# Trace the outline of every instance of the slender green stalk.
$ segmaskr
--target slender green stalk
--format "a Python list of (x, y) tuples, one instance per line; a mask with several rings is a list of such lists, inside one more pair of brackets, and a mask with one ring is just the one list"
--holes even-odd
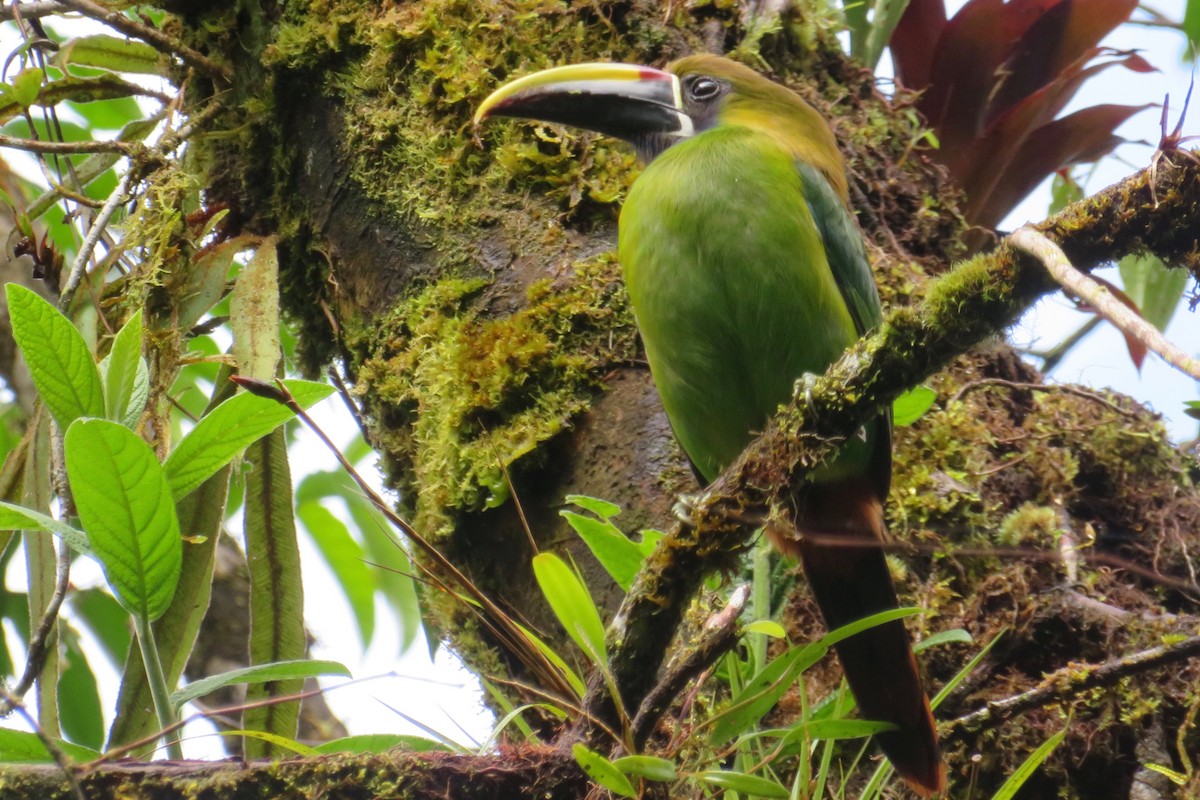
[[(771, 581), (771, 566), (770, 547), (762, 535), (758, 544), (753, 551), (752, 573), (751, 618), (755, 620), (770, 619), (772, 614), (771, 603), (772, 590)], [(753, 633), (748, 637), (752, 654), (753, 664), (752, 672), (762, 669), (767, 659), (767, 636), (760, 633)]]
[[(164, 731), (172, 728), (177, 722), (176, 715), (170, 699), (170, 693), (150, 622), (143, 614), (134, 614), (136, 633), (146, 672), (150, 689), (160, 726)], [(167, 744), (169, 758), (180, 761), (183, 757), (181, 744), (178, 739), (170, 739)]]

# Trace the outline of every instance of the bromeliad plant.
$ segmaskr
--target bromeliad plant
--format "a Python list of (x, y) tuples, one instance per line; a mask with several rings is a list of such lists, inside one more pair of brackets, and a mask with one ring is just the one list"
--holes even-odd
[(911, 0), (890, 37), (896, 78), (904, 88), (921, 92), (916, 104), (935, 132), (939, 146), (929, 154), (945, 165), (966, 194), (965, 215), (970, 223), (993, 229), (1020, 200), (1046, 178), (1067, 165), (1097, 160), (1123, 141), (1113, 130), (1145, 106), (1101, 104), (1057, 118), (1081, 86), (1113, 67), (1148, 73), (1154, 68), (1138, 54), (1100, 47), (1098, 42), (1132, 15), (1137, 0), (1011, 0), (970, 0), (949, 20), (943, 0)]

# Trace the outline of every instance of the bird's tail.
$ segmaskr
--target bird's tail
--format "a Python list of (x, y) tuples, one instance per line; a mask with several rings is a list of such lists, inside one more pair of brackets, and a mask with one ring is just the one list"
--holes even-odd
[[(860, 476), (835, 483), (823, 483), (809, 489), (798, 518), (799, 537), (768, 526), (768, 534), (779, 551), (799, 557), (815, 599), (830, 630), (899, 606), (881, 543), (887, 539), (881, 503), (872, 485)], [(897, 729), (876, 734), (876, 739), (896, 770), (914, 790), (925, 797), (945, 790), (946, 776), (930, 706), (922, 685), (905, 627), (899, 620), (872, 627), (834, 645), (863, 718), (892, 723)]]

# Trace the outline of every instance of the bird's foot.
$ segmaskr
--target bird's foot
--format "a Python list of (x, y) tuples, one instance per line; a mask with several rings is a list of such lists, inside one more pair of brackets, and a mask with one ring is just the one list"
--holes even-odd
[(694, 494), (680, 494), (672, 508), (672, 513), (679, 522), (689, 527), (694, 526), (694, 515), (698, 507), (705, 497), (705, 493), (696, 493)]
[(794, 382), (793, 393), (794, 398), (803, 396), (806, 405), (811, 406), (816, 383), (819, 377), (816, 373), (805, 372)]

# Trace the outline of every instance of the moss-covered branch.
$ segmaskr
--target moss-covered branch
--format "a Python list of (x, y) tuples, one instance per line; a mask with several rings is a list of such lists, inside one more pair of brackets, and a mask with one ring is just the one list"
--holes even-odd
[[(190, 800), (207, 797), (235, 797), (244, 800), (298, 800), (315, 797), (370, 798), (383, 797), (410, 800), (449, 798), (526, 797), (551, 800), (583, 797), (589, 782), (570, 756), (546, 749), (512, 749), (496, 755), (481, 756), (393, 751), (385, 755), (345, 754), (281, 761), (179, 761), (103, 763), (95, 769), (81, 768), (76, 772), (79, 785), (88, 800), (147, 798), (158, 800)], [(47, 765), (0, 768), (0, 796), (66, 800), (72, 797), (70, 784), (59, 767)]]
[[(893, 399), (973, 347), (1007, 329), (1035, 300), (1057, 288), (1038, 262), (1003, 244), (995, 252), (971, 258), (931, 285), (921, 303), (890, 312), (880, 330), (860, 342), (804, 392), (805, 396), (790, 404), (693, 506), (689, 524), (677, 524), (657, 549), (623, 603), (613, 630), (612, 669), (626, 707), (636, 707), (652, 686), (670, 637), (665, 632), (676, 630), (685, 607), (707, 573), (726, 562), (745, 545), (755, 526), (747, 523), (786, 507), (788, 486), (796, 486), (850, 435)], [(1200, 273), (1200, 246), (1195, 229), (1178, 221), (1197, 218), (1200, 209), (1200, 165), (1190, 159), (1180, 159), (1182, 165), (1136, 174), (1035, 226), (1062, 247), (1078, 269), (1089, 270), (1130, 253), (1152, 252), (1170, 264)], [(598, 719), (611, 724), (612, 707), (599, 683), (594, 683), (586, 707)]]

